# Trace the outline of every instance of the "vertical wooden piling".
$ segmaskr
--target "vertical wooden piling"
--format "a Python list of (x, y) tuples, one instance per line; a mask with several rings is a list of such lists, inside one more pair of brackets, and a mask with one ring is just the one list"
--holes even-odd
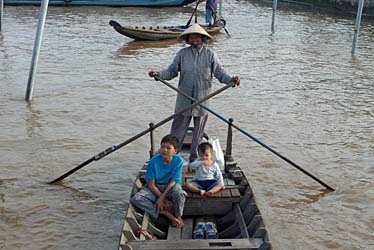
[(5, 0), (0, 0), (0, 32), (2, 32), (3, 18), (4, 1)]
[(222, 0), (219, 0), (219, 13), (218, 11), (219, 15), (219, 19), (220, 18), (222, 17)]
[(38, 25), (35, 40), (30, 69), (27, 86), (25, 98), (26, 101), (30, 101), (32, 98), (33, 86), (34, 80), (34, 76), (36, 72), (38, 61), (40, 50), (42, 39), (45, 21), (47, 13), (48, 8), (49, 0), (42, 0), (40, 9)]
[(273, 0), (272, 14), (272, 18), (271, 31), (273, 34), (275, 31), (275, 18), (277, 6), (277, 0)]
[(152, 158), (153, 157), (155, 152), (154, 143), (154, 124), (152, 123), (149, 124), (150, 130), (150, 140), (151, 148), (149, 154), (150, 152), (150, 158)]
[(354, 34), (352, 44), (352, 48), (351, 53), (354, 54), (356, 49), (356, 45), (359, 32), (361, 20), (364, 4), (364, 0), (360, 0), (358, 6), (357, 14), (356, 19)]

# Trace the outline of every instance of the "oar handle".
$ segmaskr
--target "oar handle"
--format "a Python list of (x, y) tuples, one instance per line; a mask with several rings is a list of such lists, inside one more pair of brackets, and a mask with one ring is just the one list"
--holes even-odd
[(190, 109), (195, 107), (204, 102), (234, 85), (234, 84), (227, 85), (208, 95), (200, 100), (195, 102), (189, 106), (184, 108), (180, 110), (174, 114), (155, 124), (152, 127), (145, 130), (125, 141), (117, 145), (110, 147), (82, 163), (78, 166), (52, 181), (48, 184), (53, 184), (62, 180), (90, 163), (94, 161), (97, 161), (119, 149), (128, 144), (143, 136), (152, 130), (156, 129), (156, 128), (161, 126), (171, 120), (176, 116), (181, 114)]
[[(319, 183), (323, 186), (332, 191), (336, 190), (311, 174), (289, 159), (268, 146), (250, 134), (223, 117), (214, 111), (202, 104), (199, 104), (200, 106), (228, 124), (230, 124), (236, 129), (242, 133), (270, 151), (276, 155), (307, 175)], [(184, 92), (173, 86), (169, 83), (158, 76), (155, 76), (155, 79), (162, 82), (163, 83), (167, 86), (174, 90), (185, 97), (196, 103), (197, 100), (186, 94)]]

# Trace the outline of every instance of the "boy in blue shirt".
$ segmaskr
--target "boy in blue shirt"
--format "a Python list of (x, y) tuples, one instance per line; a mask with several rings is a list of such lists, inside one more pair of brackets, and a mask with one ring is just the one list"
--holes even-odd
[(137, 193), (132, 197), (131, 202), (134, 206), (146, 212), (156, 220), (160, 214), (166, 216), (175, 227), (183, 227), (183, 222), (182, 217), (186, 193), (182, 190), (182, 176), (183, 158), (176, 154), (179, 146), (179, 141), (177, 137), (170, 135), (166, 135), (161, 141), (160, 153), (151, 158), (148, 165), (145, 177), (147, 184)]

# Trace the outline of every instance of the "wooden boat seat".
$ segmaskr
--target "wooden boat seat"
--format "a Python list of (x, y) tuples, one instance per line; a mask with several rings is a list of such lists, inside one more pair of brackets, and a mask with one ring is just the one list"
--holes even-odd
[(191, 218), (186, 218), (188, 219), (184, 219), (184, 227), (180, 228), (172, 227), (170, 224), (169, 226), (167, 238), (167, 240), (175, 240), (188, 239), (192, 239), (193, 227), (193, 219)]
[(193, 193), (188, 190), (187, 189), (185, 184), (193, 179), (193, 174), (191, 174), (184, 172), (183, 179), (183, 188), (187, 193), (187, 201), (185, 202), (184, 213), (185, 216), (195, 216), (200, 214), (211, 215), (224, 215), (232, 209), (233, 203), (239, 202), (242, 198), (240, 191), (242, 187), (241, 185), (235, 185), (235, 181), (229, 178), (224, 178), (225, 187), (226, 188), (216, 193), (213, 197), (208, 198), (206, 197), (201, 197), (198, 193)]

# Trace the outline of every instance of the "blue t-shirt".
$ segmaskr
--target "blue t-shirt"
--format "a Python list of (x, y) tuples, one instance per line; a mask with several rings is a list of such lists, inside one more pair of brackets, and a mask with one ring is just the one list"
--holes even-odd
[(172, 180), (174, 180), (182, 186), (182, 177), (183, 159), (180, 155), (174, 154), (172, 160), (169, 164), (164, 163), (163, 159), (161, 154), (157, 154), (149, 161), (145, 177), (145, 180), (149, 181), (151, 180), (155, 180), (156, 184), (168, 184)]

